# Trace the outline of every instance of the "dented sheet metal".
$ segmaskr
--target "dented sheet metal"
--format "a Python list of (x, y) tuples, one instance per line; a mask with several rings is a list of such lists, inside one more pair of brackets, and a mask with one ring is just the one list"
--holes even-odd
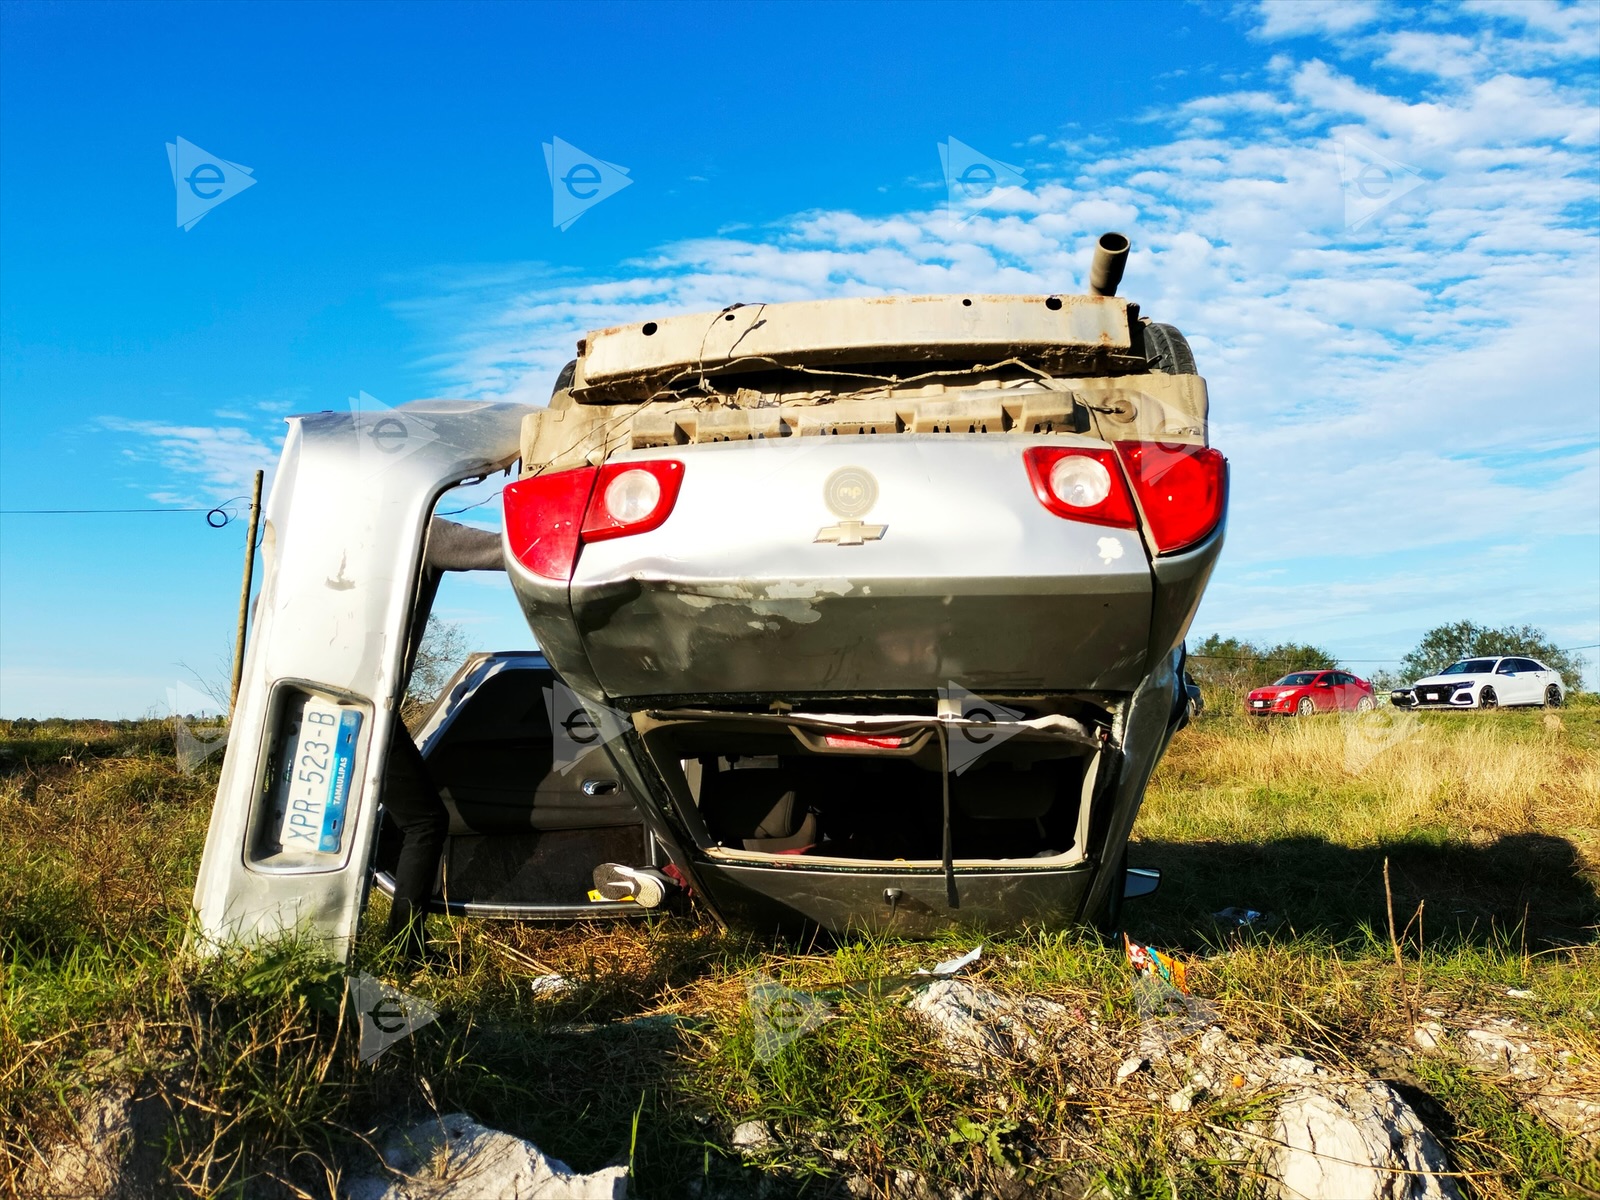
[[(376, 821), (378, 786), (404, 685), (405, 657), (419, 580), (424, 532), (439, 492), (460, 481), (506, 467), (515, 460), (525, 405), (423, 401), (374, 415), (323, 413), (291, 418), (278, 473), (268, 502), (261, 590), (231, 734), (194, 896), (202, 950), (233, 940), (253, 941), (288, 932), (313, 933), (341, 957), (349, 950), (364, 892)], [(316, 826), (316, 839), (293, 837), (309, 816)], [(339, 730), (340, 741), (321, 735), (323, 728)]]
[(962, 359), (993, 363), (1018, 356), (1049, 365), (1142, 365), (1142, 355), (1134, 358), (1127, 301), (1115, 297), (942, 295), (877, 297), (736, 306), (717, 313), (664, 318), (597, 331), (587, 337), (571, 390), (580, 400), (600, 402), (623, 398), (640, 386), (664, 386), (680, 377), (797, 364), (813, 367), (859, 363), (926, 363)]
[[(685, 462), (684, 480), (672, 520), (655, 531), (585, 546), (570, 583), (552, 603), (559, 621), (569, 609), (584, 642), (584, 664), (607, 695), (618, 697), (754, 692), (928, 689), (955, 680), (971, 690), (1132, 690), (1144, 673), (1153, 580), (1139, 532), (1063, 521), (1036, 502), (1020, 465), (1021, 445), (973, 435), (908, 435), (899, 437), (791, 439), (780, 443), (701, 446)], [(829, 481), (850, 471), (872, 481), (876, 496), (860, 512), (829, 497)], [(540, 617), (533, 624), (542, 645), (556, 646), (560, 628)], [(660, 449), (628, 456), (640, 462), (673, 453)], [(1059, 436), (1046, 444), (1077, 444)]]

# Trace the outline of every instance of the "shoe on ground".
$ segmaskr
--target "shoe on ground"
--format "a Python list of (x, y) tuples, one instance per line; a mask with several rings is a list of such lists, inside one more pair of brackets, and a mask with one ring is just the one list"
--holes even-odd
[(672, 883), (663, 872), (649, 868), (637, 868), (608, 862), (595, 868), (592, 877), (595, 890), (607, 901), (622, 901), (631, 900), (646, 908), (654, 908), (662, 903)]

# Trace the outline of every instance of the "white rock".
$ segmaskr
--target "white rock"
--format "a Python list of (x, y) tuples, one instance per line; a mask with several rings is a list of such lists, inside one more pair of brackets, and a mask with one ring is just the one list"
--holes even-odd
[(1573, 1052), (1550, 1045), (1523, 1023), (1499, 1016), (1479, 1016), (1463, 1023), (1448, 1044), (1444, 1040), (1445, 1028), (1436, 1021), (1426, 1024), (1430, 1037), (1421, 1037), (1422, 1026), (1413, 1037), (1425, 1052), (1443, 1054), (1453, 1049), (1468, 1066), (1508, 1081), (1521, 1103), (1592, 1153), (1600, 1147), (1600, 1093), (1594, 1086), (1595, 1070), (1574, 1058)]
[(1191, 1049), (1192, 1078), (1245, 1079), (1240, 1095), (1279, 1093), (1276, 1115), (1250, 1127), (1238, 1148), (1242, 1156), (1254, 1157), (1272, 1195), (1285, 1200), (1460, 1200), (1442, 1149), (1404, 1100), (1387, 1085), (1366, 1075), (1332, 1071), (1300, 1056), (1233, 1039), (1220, 1029), (1208, 1030)]
[(479, 1125), (465, 1114), (458, 1113), (424, 1121), (395, 1138), (384, 1159), (403, 1178), (392, 1180), (361, 1178), (350, 1181), (339, 1193), (344, 1200), (484, 1200), (487, 1196), (509, 1200), (627, 1200), (628, 1168), (612, 1167), (581, 1175), (523, 1139)]
[(1293, 1090), (1283, 1098), (1271, 1129), (1272, 1147), (1265, 1156), (1264, 1169), (1276, 1194), (1288, 1200), (1453, 1200), (1460, 1196), (1442, 1150), (1411, 1108), (1381, 1080), (1340, 1080), (1330, 1076)]
[(1116, 1080), (1120, 1083), (1142, 1068), (1148, 1062), (1144, 1057), (1134, 1056), (1127, 1059), (1119, 1065), (1116, 1074)]
[[(1206, 1079), (1246, 1081), (1239, 1094), (1279, 1097), (1275, 1115), (1254, 1124), (1239, 1138), (1238, 1153), (1256, 1159), (1272, 1195), (1280, 1200), (1461, 1200), (1442, 1148), (1406, 1102), (1386, 1084), (1363, 1073), (1333, 1072), (1302, 1056), (1235, 1040), (1216, 1024), (1196, 1032), (1180, 1047), (1168, 1047), (1166, 1061), (1190, 1082), (1176, 1093), (1152, 1091), (1149, 1098), (1178, 1112), (1189, 1111)], [(1041, 1000), (1013, 1000), (953, 978), (935, 983), (908, 1006), (932, 1026), (954, 1066), (985, 1075), (1017, 1060), (1039, 1060), (1065, 1031), (1067, 1009)], [(1115, 1072), (1120, 1083), (1137, 1074), (1150, 1055), (1127, 1058)]]
[(766, 1122), (758, 1120), (751, 1120), (740, 1123), (733, 1131), (732, 1143), (735, 1148), (743, 1150), (761, 1150), (769, 1148), (775, 1144), (774, 1139)]
[(1036, 997), (1012, 999), (973, 985), (959, 978), (942, 978), (911, 998), (907, 1006), (933, 1028), (953, 1067), (968, 1074), (987, 1075), (1002, 1072), (1010, 1063), (1041, 1060), (1053, 1044), (1056, 1033), (1065, 1025), (1069, 1012), (1064, 1006)]
[(1417, 1025), (1413, 1031), (1413, 1040), (1423, 1049), (1427, 1051), (1434, 1051), (1439, 1049), (1442, 1044), (1445, 1034), (1444, 1028), (1438, 1021), (1427, 1021)]
[(553, 973), (535, 977), (529, 981), (530, 993), (536, 997), (543, 996), (555, 996), (560, 995), (570, 990), (572, 986), (571, 981), (562, 975)]
[(1508, 1023), (1496, 1022), (1489, 1028), (1472, 1028), (1465, 1030), (1460, 1043), (1464, 1056), (1483, 1069), (1502, 1072), (1521, 1079), (1536, 1079), (1542, 1074), (1533, 1046), (1526, 1041), (1508, 1035), (1518, 1031)]

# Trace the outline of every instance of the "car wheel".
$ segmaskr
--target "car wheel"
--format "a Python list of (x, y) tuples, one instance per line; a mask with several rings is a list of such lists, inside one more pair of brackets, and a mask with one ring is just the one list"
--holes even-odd
[(1373, 698), (1369, 696), (1362, 696), (1356, 703), (1355, 710), (1358, 714), (1371, 712), (1375, 706)]
[(1547, 687), (1545, 694), (1545, 707), (1554, 709), (1562, 706), (1562, 696), (1559, 688), (1556, 685), (1552, 684)]
[(1307, 696), (1301, 698), (1296, 707), (1296, 715), (1303, 718), (1314, 715), (1316, 711), (1316, 707), (1314, 702), (1311, 697)]
[(1479, 707), (1483, 709), (1493, 709), (1498, 707), (1498, 698), (1493, 688), (1485, 686), (1479, 694)]
[(1178, 375), (1197, 375), (1197, 368), (1190, 346), (1181, 332), (1172, 325), (1151, 322), (1143, 328), (1146, 358), (1152, 371)]

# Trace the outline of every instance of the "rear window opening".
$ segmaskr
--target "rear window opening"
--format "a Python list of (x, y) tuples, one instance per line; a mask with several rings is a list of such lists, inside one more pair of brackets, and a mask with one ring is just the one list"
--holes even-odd
[[(944, 799), (940, 749), (936, 732), (927, 726), (868, 727), (831, 736), (779, 723), (755, 728), (736, 719), (720, 727), (715, 722), (674, 723), (647, 731), (645, 744), (703, 849), (714, 856), (734, 859), (846, 865), (941, 866), (944, 844)], [(1009, 736), (949, 780), (952, 859), (957, 866), (1016, 865), (1018, 860), (1054, 865), (1081, 860), (1099, 749), (1030, 732)]]

